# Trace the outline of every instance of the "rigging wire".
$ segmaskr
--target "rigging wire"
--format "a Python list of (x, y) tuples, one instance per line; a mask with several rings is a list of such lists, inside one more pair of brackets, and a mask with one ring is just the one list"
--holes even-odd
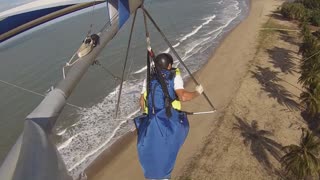
[[(127, 80), (128, 79), (130, 78), (130, 74), (132, 73), (132, 67), (134, 63), (133, 59), (131, 59), (129, 68), (128, 69), (129, 74), (128, 72), (127, 76)], [(131, 79), (129, 79), (133, 81), (140, 80), (142, 79), (136, 78), (132, 78), (132, 76), (131, 74)], [(135, 51), (134, 52), (135, 54)]]
[(133, 69), (132, 71), (133, 67), (134, 61), (133, 63), (133, 58), (130, 59), (130, 64), (128, 70), (128, 72), (126, 78), (127, 80), (131, 80), (135, 81), (133, 80), (139, 80), (137, 78), (133, 78), (132, 73)]
[[(0, 80), (0, 82), (1, 82), (5, 84), (16, 88), (22, 90), (33, 94), (36, 95), (43, 97), (47, 96), (46, 95), (36, 92), (32, 90), (27, 89), (20, 86), (16, 85), (12, 83), (10, 83), (6, 81)], [(70, 106), (78, 109), (82, 109), (82, 108), (73, 104), (67, 103), (66, 104)]]
[(1, 80), (0, 81), (1, 82), (8, 85), (24, 91), (34, 94), (40, 96), (44, 97), (45, 95), (39, 93), (28, 89), (22, 87), (8, 82)]
[(111, 21), (112, 22), (118, 18), (119, 18), (119, 13), (114, 14), (111, 18), (109, 13), (109, 21), (107, 21), (101, 29), (100, 32), (107, 30), (107, 27), (111, 25)]
[(94, 65), (98, 65), (100, 67), (106, 72), (110, 75), (112, 76), (115, 81), (120, 80), (121, 80), (121, 78), (115, 75), (108, 69), (104, 66), (97, 60), (95, 60), (94, 63)]
[(94, 2), (92, 8), (91, 14), (91, 18), (89, 19), (91, 19), (91, 23), (89, 29), (88, 33), (87, 31), (87, 36), (90, 35), (93, 27), (94, 23), (92, 23), (94, 19), (94, 13), (96, 4), (96, 0), (92, 1)]
[(126, 51), (126, 55), (124, 64), (123, 69), (121, 80), (119, 91), (117, 103), (116, 107), (116, 111), (115, 118), (119, 117), (118, 116), (120, 101), (120, 100), (122, 89), (124, 78), (125, 71), (128, 58), (129, 51), (131, 43), (132, 35), (134, 26), (137, 13), (137, 9), (134, 14), (134, 15), (131, 28), (129, 38), (128, 45)]

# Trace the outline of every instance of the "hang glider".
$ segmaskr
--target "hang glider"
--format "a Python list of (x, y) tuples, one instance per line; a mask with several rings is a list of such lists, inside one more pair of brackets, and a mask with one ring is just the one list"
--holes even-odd
[[(151, 47), (149, 34), (146, 21), (148, 17), (152, 24), (154, 25), (179, 61), (186, 69), (195, 84), (199, 85), (173, 47), (147, 11), (143, 6), (143, 0), (107, 0), (107, 6), (109, 14), (109, 20), (101, 31), (87, 36), (78, 50), (66, 65), (68, 68), (67, 74), (63, 72), (63, 79), (59, 81), (55, 87), (51, 90), (37, 107), (26, 117), (23, 132), (11, 150), (0, 168), (0, 177), (3, 179), (11, 179), (22, 180), (26, 179), (39, 180), (45, 179), (48, 180), (57, 180), (55, 179), (68, 180), (73, 178), (68, 175), (68, 173), (64, 163), (61, 159), (60, 155), (49, 136), (61, 112), (65, 105), (68, 98), (89, 67), (95, 62), (97, 57), (109, 41), (116, 35), (119, 30), (126, 22), (129, 18), (131, 14), (134, 14), (127, 49), (125, 61), (119, 91), (117, 108), (116, 113), (116, 117), (118, 111), (121, 93), (122, 85), (124, 81), (124, 74), (128, 57), (133, 29), (136, 16), (137, 9), (141, 8), (144, 14), (144, 23), (146, 31), (146, 36), (148, 56), (153, 57), (154, 53)], [(186, 134), (182, 134), (177, 131), (176, 138), (184, 141)], [(174, 157), (179, 149), (175, 148), (179, 147), (183, 144), (180, 142), (177, 147), (168, 150), (173, 151)], [(215, 109), (205, 93), (203, 93), (204, 96), (214, 111)], [(14, 17), (14, 15), (7, 12), (8, 16), (0, 22), (1, 23), (10, 17)], [(169, 161), (169, 167), (165, 170), (172, 169), (174, 161)], [(27, 12), (18, 8), (18, 14)], [(149, 167), (149, 159), (147, 159), (145, 165)], [(184, 133), (188, 129), (187, 124), (185, 124)], [(29, 22), (39, 21), (36, 19)], [(180, 125), (178, 120), (176, 126)], [(166, 171), (168, 177), (170, 172)], [(76, 6), (71, 4), (69, 7)], [(43, 16), (51, 16), (49, 14)], [(163, 165), (167, 167), (167, 163)], [(8, 36), (7, 39), (13, 36)]]
[(88, 0), (38, 0), (10, 9), (0, 13), (0, 43), (1, 43), (19, 34), (52, 20), (74, 12), (93, 6), (106, 2), (105, 0), (88, 1)]

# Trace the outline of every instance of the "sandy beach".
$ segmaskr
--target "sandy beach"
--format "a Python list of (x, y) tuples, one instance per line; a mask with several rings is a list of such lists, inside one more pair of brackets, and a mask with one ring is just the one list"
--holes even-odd
[[(280, 166), (278, 161), (281, 154), (279, 150), (281, 146), (295, 143), (299, 140), (301, 128), (304, 124), (301, 119), (297, 97), (300, 93), (297, 80), (298, 45), (287, 39), (288, 35), (275, 34), (267, 40), (272, 42), (260, 42), (259, 33), (263, 25), (271, 20), (273, 12), (284, 1), (280, 0), (251, 0), (251, 7), (248, 17), (229, 33), (202, 69), (196, 73), (196, 77), (203, 86), (207, 95), (212, 101), (217, 110), (216, 114), (189, 116), (190, 130), (188, 137), (178, 156), (175, 168), (172, 175), (172, 179), (195, 179), (199, 180), (212, 179), (275, 179), (279, 174), (278, 170)], [(89, 179), (100, 180), (104, 179), (125, 180), (139, 180), (144, 179), (137, 155), (136, 146), (136, 136), (134, 131), (125, 137), (100, 157), (98, 161), (87, 169), (86, 173)], [(183, 109), (189, 111), (202, 111), (211, 110), (209, 105), (202, 96), (183, 104)], [(244, 134), (258, 134), (260, 129), (270, 132), (270, 143), (265, 146), (261, 146), (265, 140), (258, 139), (250, 144), (244, 143), (246, 140)], [(264, 77), (265, 73), (269, 74), (278, 75), (273, 79)], [(189, 81), (186, 88), (192, 90), (195, 85)], [(265, 82), (266, 78), (271, 81), (278, 80), (276, 85)], [(294, 29), (294, 25), (289, 23), (284, 26)], [(277, 93), (279, 89), (285, 95)], [(275, 19), (278, 24), (283, 21)]]

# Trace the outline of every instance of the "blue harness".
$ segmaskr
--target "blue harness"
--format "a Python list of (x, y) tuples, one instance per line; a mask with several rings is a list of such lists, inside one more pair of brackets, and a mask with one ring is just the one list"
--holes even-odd
[[(150, 91), (148, 97), (148, 109), (149, 113), (135, 118), (134, 121), (137, 129), (138, 135), (137, 147), (138, 151), (139, 160), (143, 170), (145, 178), (152, 179), (157, 179), (170, 178), (179, 150), (186, 138), (189, 130), (189, 125), (187, 117), (185, 113), (176, 110), (171, 107), (171, 101), (169, 107), (166, 98), (166, 94), (163, 90), (161, 85), (157, 77), (153, 76), (150, 82)], [(170, 71), (166, 70), (162, 70), (161, 73), (166, 84), (168, 94), (171, 100), (176, 99), (174, 88), (174, 77)], [(168, 107), (170, 111), (170, 116), (168, 116), (167, 109)]]

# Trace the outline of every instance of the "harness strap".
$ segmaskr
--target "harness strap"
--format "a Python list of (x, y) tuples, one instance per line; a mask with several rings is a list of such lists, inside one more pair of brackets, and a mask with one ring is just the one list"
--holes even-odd
[[(151, 73), (150, 74), (151, 69), (150, 64), (150, 57), (148, 51), (147, 53), (147, 83), (146, 92), (146, 96), (145, 101), (149, 100), (148, 99), (151, 87), (151, 83), (150, 79)], [(147, 105), (147, 102), (145, 102), (145, 105)], [(149, 108), (148, 111), (150, 111)], [(150, 114), (150, 112), (147, 113)]]
[[(166, 116), (170, 117), (172, 116), (171, 111), (171, 107), (172, 107), (171, 103), (172, 101), (169, 95), (166, 83), (161, 73), (161, 69), (160, 69), (156, 67), (154, 68), (153, 68), (156, 75), (157, 80), (158, 80), (164, 93), (165, 99)], [(146, 33), (146, 39), (148, 55), (148, 62), (150, 63), (149, 57), (151, 57), (155, 65), (155, 54), (152, 49), (151, 46), (150, 36), (149, 33), (147, 25), (147, 18), (145, 12), (143, 12), (145, 29)], [(148, 71), (149, 75), (148, 77), (151, 78), (150, 77), (151, 67)], [(148, 86), (147, 90), (150, 86), (150, 79), (149, 80)], [(148, 92), (147, 94), (147, 99), (148, 97)], [(154, 105), (153, 103), (153, 107), (154, 109)]]
[(156, 72), (156, 75), (157, 79), (159, 82), (163, 91), (165, 97), (164, 101), (165, 99), (165, 104), (166, 114), (169, 118), (170, 117), (172, 116), (171, 109), (172, 105), (171, 103), (172, 101), (168, 91), (167, 85), (165, 81), (163, 76), (162, 75), (161, 70), (157, 67), (155, 68)]
[(151, 101), (152, 105), (152, 111), (153, 115), (155, 112), (154, 108), (155, 110), (154, 106), (155, 108), (155, 91), (158, 85), (157, 83), (153, 88), (152, 97), (152, 103)]
[(151, 42), (149, 33), (147, 25), (147, 18), (145, 12), (143, 12), (144, 21), (145, 31), (146, 39), (147, 49), (149, 53), (150, 57), (154, 57), (155, 55), (153, 51), (151, 46)]

